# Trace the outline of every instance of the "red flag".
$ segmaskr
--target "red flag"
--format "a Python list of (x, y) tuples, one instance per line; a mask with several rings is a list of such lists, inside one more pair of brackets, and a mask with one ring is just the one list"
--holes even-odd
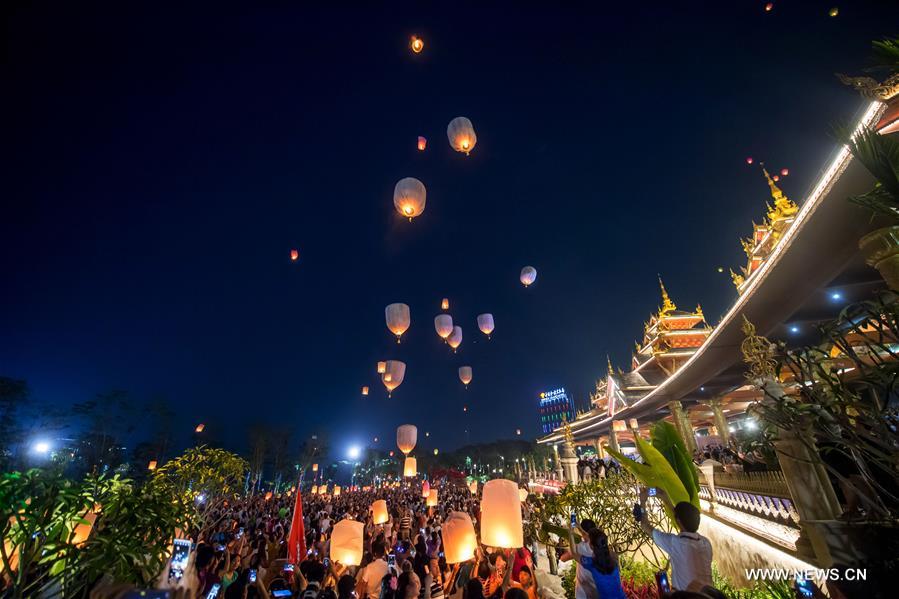
[(300, 490), (301, 482), (297, 489), (295, 506), (289, 534), (288, 547), (288, 563), (297, 564), (306, 557), (305, 535), (305, 531), (302, 506), (302, 496)]

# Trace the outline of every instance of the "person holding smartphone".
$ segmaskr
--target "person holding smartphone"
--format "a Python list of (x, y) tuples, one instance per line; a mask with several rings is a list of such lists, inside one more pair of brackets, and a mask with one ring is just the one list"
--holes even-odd
[(599, 599), (626, 599), (621, 582), (619, 565), (617, 555), (610, 549), (608, 538), (604, 531), (597, 526), (593, 526), (588, 533), (590, 556), (580, 554), (580, 548), (584, 542), (575, 544), (573, 529), (573, 525), (569, 530), (569, 542), (574, 554), (573, 558), (581, 571), (592, 578), (593, 586)]
[[(589, 543), (589, 531), (596, 527), (595, 523), (590, 519), (583, 519), (579, 525), (573, 517), (572, 524), (572, 530), (582, 539), (575, 545), (573, 537), (569, 539), (569, 548), (558, 558), (562, 562), (567, 562), (578, 556), (593, 557), (592, 549)], [(575, 599), (597, 599), (597, 591), (591, 575), (575, 559)]]

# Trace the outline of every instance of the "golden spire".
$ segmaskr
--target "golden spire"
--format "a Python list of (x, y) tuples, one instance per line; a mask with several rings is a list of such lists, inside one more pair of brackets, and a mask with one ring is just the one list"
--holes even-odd
[(734, 285), (738, 288), (744, 283), (745, 277), (741, 275), (736, 273), (730, 268), (730, 274)]
[(777, 220), (794, 215), (798, 210), (797, 205), (789, 199), (776, 184), (764, 166), (762, 164), (762, 170), (770, 189), (772, 198), (774, 199), (774, 207), (768, 207), (768, 217), (769, 221)]
[(607, 353), (607, 373), (611, 376), (614, 372), (613, 366), (610, 359), (609, 355)]
[(660, 316), (671, 312), (676, 310), (677, 306), (675, 304), (670, 298), (665, 287), (660, 275), (658, 275), (659, 281), (663, 303), (662, 307), (660, 311)]
[(696, 315), (705, 320), (701, 305), (701, 304), (698, 303), (695, 311)]

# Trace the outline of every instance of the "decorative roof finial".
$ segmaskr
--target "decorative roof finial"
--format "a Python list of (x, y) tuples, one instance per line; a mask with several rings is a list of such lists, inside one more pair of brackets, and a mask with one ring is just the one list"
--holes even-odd
[(609, 356), (607, 353), (607, 372), (610, 376), (614, 373), (614, 369)]
[(663, 303), (660, 313), (662, 315), (669, 313), (676, 310), (677, 306), (675, 304), (670, 298), (665, 287), (660, 275), (658, 275), (661, 292)]
[(768, 213), (769, 222), (786, 217), (793, 216), (798, 210), (797, 205), (788, 198), (776, 184), (764, 166), (764, 163), (760, 163), (761, 168), (769, 186), (774, 203), (773, 209), (769, 204)]

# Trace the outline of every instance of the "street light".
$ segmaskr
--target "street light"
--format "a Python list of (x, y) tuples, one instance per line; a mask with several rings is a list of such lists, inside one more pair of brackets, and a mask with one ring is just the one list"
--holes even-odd
[(354, 445), (349, 448), (347, 454), (350, 459), (355, 460), (359, 458), (361, 454), (361, 451), (359, 447)]
[(40, 455), (46, 455), (50, 453), (51, 447), (50, 443), (44, 440), (40, 440), (35, 442), (32, 447), (33, 453)]

